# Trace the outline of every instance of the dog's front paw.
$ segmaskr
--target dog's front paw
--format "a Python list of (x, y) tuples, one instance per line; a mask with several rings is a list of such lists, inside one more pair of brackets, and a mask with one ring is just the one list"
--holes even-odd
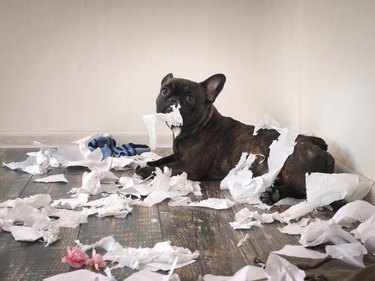
[(153, 175), (155, 171), (155, 167), (152, 167), (148, 166), (142, 167), (138, 166), (135, 171), (137, 175), (138, 175), (143, 179), (149, 178), (149, 177)]
[(272, 205), (278, 201), (279, 201), (280, 198), (279, 193), (276, 187), (275, 186), (271, 186), (271, 187), (266, 188), (265, 192), (263, 192), (260, 196), (260, 200), (264, 203), (268, 205)]

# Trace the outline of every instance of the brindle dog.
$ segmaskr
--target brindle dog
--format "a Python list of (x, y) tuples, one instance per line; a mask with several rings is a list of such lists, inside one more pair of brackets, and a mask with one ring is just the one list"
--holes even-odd
[[(237, 163), (243, 152), (264, 155), (254, 162), (251, 168), (255, 177), (268, 172), (267, 160), (271, 143), (279, 137), (279, 133), (273, 129), (261, 129), (254, 135), (254, 126), (244, 124), (229, 117), (224, 117), (218, 112), (213, 103), (223, 88), (226, 78), (223, 74), (217, 74), (200, 83), (178, 78), (174, 78), (172, 74), (167, 74), (161, 82), (161, 89), (156, 101), (157, 113), (166, 113), (171, 111), (171, 106), (177, 104), (181, 106), (180, 110), (183, 120), (183, 126), (171, 128), (174, 134), (173, 149), (173, 154), (153, 162), (149, 162), (147, 167), (137, 168), (137, 174), (143, 177), (147, 177), (158, 167), (166, 166), (172, 169), (172, 175), (180, 174), (185, 171), (191, 180), (222, 180)], [(259, 198), (266, 204), (272, 204), (283, 198), (288, 197), (302, 198), (306, 197), (305, 174), (313, 172), (333, 173), (335, 162), (333, 157), (328, 153), (325, 141), (317, 137), (299, 135), (296, 140), (296, 144), (293, 154), (288, 157), (273, 186), (268, 188)]]

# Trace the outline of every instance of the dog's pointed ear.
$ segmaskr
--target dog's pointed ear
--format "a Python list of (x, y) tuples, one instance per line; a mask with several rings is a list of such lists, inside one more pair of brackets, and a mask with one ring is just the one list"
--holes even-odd
[(162, 85), (169, 80), (173, 78), (173, 74), (171, 73), (168, 74), (162, 79), (161, 84)]
[(215, 74), (206, 80), (200, 83), (203, 85), (203, 86), (206, 92), (206, 96), (208, 101), (212, 103), (214, 102), (216, 98), (223, 88), (223, 87), (225, 83), (226, 79), (225, 75), (221, 74)]

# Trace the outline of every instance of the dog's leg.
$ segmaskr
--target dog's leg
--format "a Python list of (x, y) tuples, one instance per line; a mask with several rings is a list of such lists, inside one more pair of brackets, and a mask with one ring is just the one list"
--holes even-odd
[(260, 200), (264, 203), (268, 205), (272, 205), (278, 201), (282, 199), (287, 197), (291, 197), (299, 199), (305, 198), (306, 195), (296, 191), (296, 190), (293, 186), (287, 185), (279, 185), (281, 186), (273, 185), (275, 186), (268, 187), (260, 196)]
[(157, 167), (165, 165), (171, 163), (175, 161), (175, 155), (173, 154), (168, 156), (167, 156), (154, 161), (148, 162), (147, 163), (148, 166), (153, 167)]
[(147, 166), (143, 167), (138, 166), (136, 169), (136, 174), (140, 176), (140, 177), (144, 179), (150, 177), (155, 171), (157, 166), (161, 168), (166, 165), (174, 161), (175, 157), (173, 154), (166, 157), (161, 158), (155, 161), (153, 161), (147, 162)]

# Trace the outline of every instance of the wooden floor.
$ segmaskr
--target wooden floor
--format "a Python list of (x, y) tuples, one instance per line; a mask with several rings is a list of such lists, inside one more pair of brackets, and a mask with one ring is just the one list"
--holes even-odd
[[(60, 240), (48, 247), (39, 242), (28, 243), (15, 241), (10, 233), (0, 231), (0, 280), (38, 280), (71, 270), (67, 264), (61, 262), (61, 258), (65, 255), (67, 246), (75, 246), (74, 241), (78, 239), (85, 244), (90, 244), (99, 240), (103, 237), (110, 235), (124, 247), (153, 247), (157, 242), (170, 240), (172, 245), (188, 248), (192, 251), (199, 250), (200, 255), (195, 263), (174, 271), (179, 275), (181, 280), (197, 280), (199, 275), (211, 274), (218, 275), (232, 275), (243, 266), (254, 263), (254, 259), (267, 256), (270, 251), (281, 249), (285, 244), (297, 244), (298, 236), (292, 236), (280, 233), (277, 229), (282, 224), (276, 223), (266, 225), (262, 228), (254, 227), (250, 230), (233, 230), (229, 223), (234, 220), (234, 214), (245, 206), (251, 208), (249, 205), (237, 205), (227, 210), (217, 210), (195, 207), (170, 207), (164, 202), (150, 208), (135, 206), (133, 213), (122, 219), (117, 219), (112, 217), (102, 218), (90, 215), (88, 223), (74, 229), (63, 227)], [(66, 193), (73, 187), (79, 187), (84, 169), (80, 168), (56, 168), (52, 170), (47, 174), (64, 173), (70, 183), (33, 183), (34, 176), (20, 172), (14, 171), (2, 166), (0, 170), (0, 202), (11, 199), (42, 193), (49, 193), (53, 199), (70, 198)], [(0, 152), (0, 162), (23, 161), (30, 149), (2, 148)], [(219, 191), (219, 182), (202, 182), (201, 186), (204, 199), (210, 197), (231, 198), (228, 192)], [(133, 270), (125, 268), (112, 271), (115, 277), (122, 280), (132, 274)], [(244, 243), (242, 247), (237, 247), (238, 242), (249, 232), (251, 238)], [(133, 172), (116, 172), (117, 176), (129, 175)], [(159, 221), (156, 223), (150, 220), (155, 218)]]

